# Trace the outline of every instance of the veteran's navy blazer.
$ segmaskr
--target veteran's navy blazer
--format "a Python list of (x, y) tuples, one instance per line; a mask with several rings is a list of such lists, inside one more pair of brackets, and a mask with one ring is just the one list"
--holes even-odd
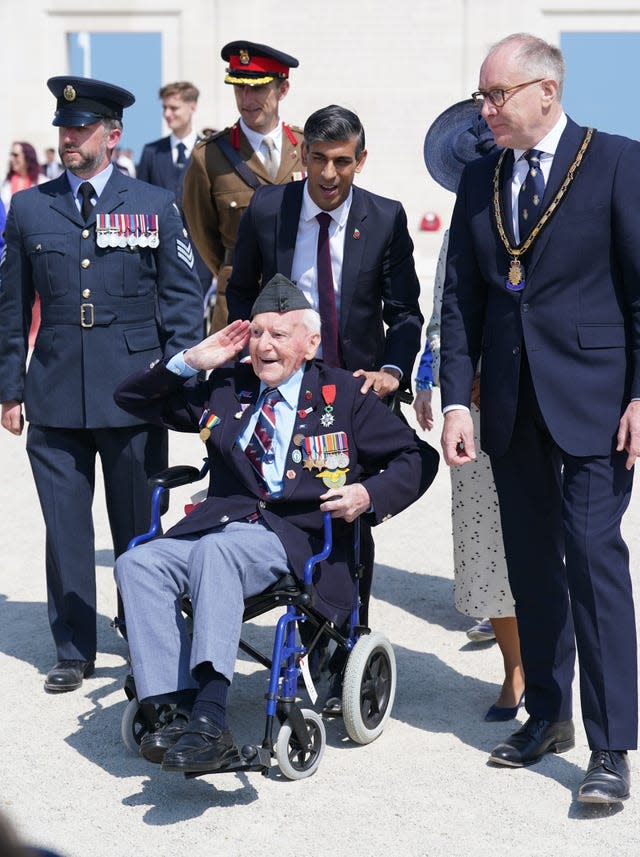
[[(116, 390), (115, 401), (134, 416), (147, 422), (183, 431), (196, 431), (204, 406), (221, 418), (206, 444), (212, 469), (207, 499), (166, 533), (167, 538), (195, 533), (259, 512), (284, 545), (293, 572), (301, 578), (305, 561), (322, 546), (322, 516), (319, 497), (328, 490), (316, 470), (307, 470), (294, 452), (296, 434), (308, 437), (345, 431), (350, 455), (346, 483), (364, 481), (375, 511), (368, 516), (374, 525), (393, 516), (418, 499), (432, 481), (437, 469), (438, 454), (428, 446), (419, 447), (415, 434), (372, 393), (360, 394), (361, 381), (345, 371), (310, 362), (306, 366), (300, 390), (299, 410), (288, 449), (282, 497), (275, 499), (265, 498), (252, 465), (236, 441), (250, 419), (259, 395), (259, 380), (248, 363), (213, 371), (206, 382), (186, 382), (161, 364), (129, 378)], [(328, 618), (341, 622), (349, 612), (352, 595), (351, 573), (344, 522), (335, 521), (336, 552), (316, 572), (317, 606)], [(329, 428), (320, 424), (326, 407), (322, 391), (324, 385), (335, 385), (334, 422)]]

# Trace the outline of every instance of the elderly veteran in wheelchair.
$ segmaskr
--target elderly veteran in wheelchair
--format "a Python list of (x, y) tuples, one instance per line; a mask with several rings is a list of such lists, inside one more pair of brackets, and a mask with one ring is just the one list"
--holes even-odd
[[(419, 446), (415, 434), (372, 393), (361, 394), (361, 379), (313, 360), (320, 341), (320, 319), (301, 292), (288, 280), (278, 274), (261, 292), (253, 307), (251, 321), (237, 321), (174, 358), (128, 378), (114, 394), (118, 405), (144, 421), (182, 431), (200, 431), (210, 460), (211, 476), (207, 498), (162, 537), (131, 549), (117, 560), (115, 574), (125, 604), (131, 661), (139, 701), (173, 702), (181, 716), (142, 739), (141, 754), (168, 770), (189, 774), (222, 770), (238, 761), (239, 753), (226, 721), (226, 705), (240, 637), (244, 600), (272, 586), (284, 574), (300, 575), (306, 559), (322, 544), (323, 512), (328, 511), (334, 520), (334, 553), (315, 570), (314, 581), (316, 605), (332, 622), (343, 623), (351, 608), (353, 584), (347, 557), (351, 548), (349, 521), (366, 514), (374, 525), (402, 511), (421, 495), (436, 474), (437, 453)], [(188, 633), (179, 604), (187, 594), (193, 605), (193, 634)], [(232, 362), (248, 344), (250, 362)], [(197, 373), (211, 370), (207, 381), (196, 380)]]

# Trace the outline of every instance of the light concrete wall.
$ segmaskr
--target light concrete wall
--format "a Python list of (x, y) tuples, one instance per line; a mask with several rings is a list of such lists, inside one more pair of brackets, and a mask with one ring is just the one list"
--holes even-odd
[(160, 31), (164, 34), (163, 79), (193, 79), (202, 90), (197, 125), (222, 128), (236, 117), (232, 90), (223, 83), (223, 63), (218, 53), (225, 42), (241, 37), (273, 45), (298, 57), (302, 65), (291, 74), (292, 88), (283, 105), (283, 117), (300, 124), (312, 110), (335, 101), (359, 113), (366, 130), (369, 158), (358, 183), (379, 193), (401, 199), (407, 210), (420, 272), (428, 280), (441, 240), (441, 233), (420, 233), (418, 226), (425, 211), (436, 211), (446, 225), (454, 197), (437, 186), (427, 175), (422, 158), (422, 144), (427, 127), (441, 111), (476, 88), (479, 65), (490, 44), (513, 31), (530, 31), (556, 42), (562, 30), (640, 30), (640, 4), (635, 0), (463, 0), (326, 0), (321, 5), (302, 0), (293, 6), (270, 0), (113, 0), (108, 3), (82, 0), (0, 0), (0, 20), (3, 48), (0, 58), (2, 121), (0, 125), (0, 170), (11, 142), (15, 137), (31, 140), (39, 151), (57, 141), (50, 123), (54, 105), (44, 83), (49, 76), (67, 71), (66, 32), (85, 29), (93, 31)]

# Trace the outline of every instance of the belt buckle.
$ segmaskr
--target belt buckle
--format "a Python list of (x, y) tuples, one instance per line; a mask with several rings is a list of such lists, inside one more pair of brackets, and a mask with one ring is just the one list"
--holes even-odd
[[(82, 328), (93, 328), (95, 319), (94, 306), (92, 303), (85, 303), (80, 305), (80, 323)], [(89, 313), (89, 319), (87, 322), (86, 313)]]

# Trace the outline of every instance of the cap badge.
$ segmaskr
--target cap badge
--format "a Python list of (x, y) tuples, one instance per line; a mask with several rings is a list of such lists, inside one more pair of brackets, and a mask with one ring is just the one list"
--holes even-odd
[(66, 85), (63, 91), (63, 95), (66, 101), (75, 101), (77, 93), (74, 87), (70, 85)]
[(248, 65), (250, 62), (250, 57), (249, 52), (245, 49), (241, 49), (239, 52), (239, 60), (242, 65)]

